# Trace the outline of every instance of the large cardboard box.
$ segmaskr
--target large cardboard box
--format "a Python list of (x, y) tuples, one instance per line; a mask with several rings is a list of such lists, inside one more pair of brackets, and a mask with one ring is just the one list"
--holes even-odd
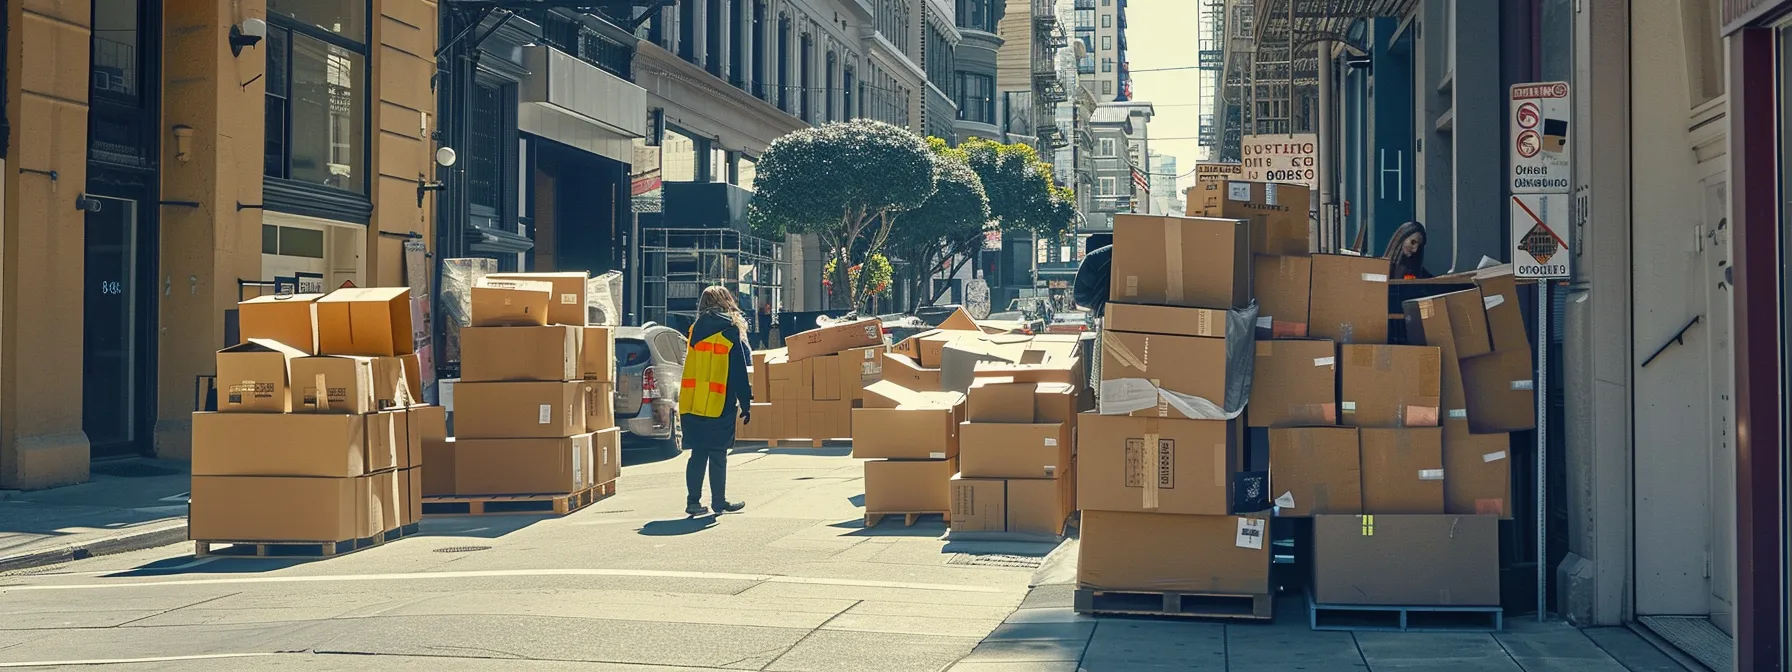
[(1434, 296), (1407, 300), (1402, 304), (1405, 313), (1408, 343), (1441, 347), (1450, 346), (1457, 357), (1466, 358), (1487, 354), (1492, 351), (1487, 315), (1480, 291), (1471, 289)]
[(298, 358), (291, 361), (292, 411), (297, 412), (364, 414), (376, 412), (380, 407), (376, 398), (374, 379), (374, 358), (329, 355)]
[(591, 435), (593, 485), (608, 483), (619, 478), (621, 468), (620, 437), (620, 428), (611, 427), (602, 430), (594, 431)]
[(1103, 328), (1107, 330), (1151, 334), (1225, 338), (1228, 324), (1228, 311), (1219, 309), (1195, 308), (1117, 303), (1108, 303), (1105, 310)]
[(410, 407), (400, 407), (382, 411), (392, 417), (392, 434), (396, 468), (401, 470), (412, 468), (418, 463), (415, 458), (420, 455), (420, 448), (413, 450), (413, 444), (420, 446), (421, 437), (411, 437)]
[(1078, 419), (1076, 459), (1078, 505), (1085, 510), (1224, 515), (1230, 512), (1232, 476), (1239, 468), (1237, 422), (1148, 418), (1084, 413)]
[(424, 443), (424, 465), (418, 468), (422, 473), (422, 495), (431, 497), (452, 495), (456, 494), (456, 479), (457, 465), (455, 457), (456, 442), (452, 437), (438, 443)]
[(400, 497), (403, 502), (402, 525), (409, 525), (419, 522), (422, 517), (421, 500), (423, 495), (422, 474), (421, 468), (414, 467), (396, 472), (399, 476)]
[(613, 384), (587, 381), (583, 385), (585, 420), (586, 431), (594, 432), (618, 426), (615, 413), (616, 395)]
[(372, 536), (378, 524), (372, 479), (368, 477), (328, 478), (194, 475), (190, 488), (189, 535), (192, 539), (212, 541), (344, 541)]
[(1333, 340), (1343, 344), (1385, 344), (1389, 340), (1388, 283), (1389, 262), (1384, 259), (1343, 255), (1320, 254), (1312, 256), (1307, 336)]
[(841, 357), (836, 354), (801, 360), (809, 379), (810, 398), (814, 400), (838, 400), (842, 398), (842, 376), (840, 371)]
[(1340, 375), (1340, 424), (1361, 427), (1395, 428), (1404, 427), (1436, 427), (1439, 419), (1440, 355), (1438, 348), (1426, 346), (1342, 345), (1343, 368)]
[(396, 468), (399, 463), (398, 453), (404, 449), (400, 442), (407, 433), (404, 429), (409, 422), (399, 414), (388, 411), (365, 415), (365, 430), (366, 472), (371, 473)]
[(1124, 214), (1114, 216), (1114, 242), (1111, 259), (1110, 299), (1115, 302), (1216, 308), (1243, 308), (1251, 303), (1250, 224), (1242, 220), (1195, 218)]
[(785, 347), (792, 362), (812, 357), (833, 354), (850, 349), (883, 344), (882, 324), (876, 317), (854, 321), (810, 330), (791, 335), (785, 339)]
[(408, 408), (407, 419), (409, 423), (408, 431), (411, 441), (410, 449), (416, 451), (412, 458), (413, 464), (421, 466), (428, 462), (427, 457), (430, 451), (444, 448), (447, 440), (446, 425), (446, 410), (443, 406), (427, 405), (420, 405)]
[[(403, 401), (405, 405), (424, 403), (423, 390), (424, 375), (422, 369), (422, 363), (419, 354), (415, 353), (399, 356), (403, 378), (405, 383), (406, 396)], [(429, 375), (433, 378), (435, 372), (431, 371)]]
[(1199, 183), (1195, 188), (1200, 194), (1201, 214), (1208, 217), (1249, 220), (1251, 224), (1252, 251), (1257, 254), (1270, 255), (1297, 256), (1310, 254), (1309, 213), (1312, 205), (1309, 188), (1300, 185), (1236, 180), (1217, 180)]
[[(579, 329), (582, 336), (582, 342), (579, 349), (579, 376), (588, 381), (608, 383), (615, 383), (615, 369), (614, 330), (609, 326), (587, 326)], [(550, 319), (553, 319), (553, 309), (550, 307)]]
[(546, 282), (551, 286), (551, 293), (546, 311), (546, 317), (549, 324), (583, 327), (588, 324), (587, 293), (589, 274), (583, 271), (566, 272), (497, 273), (484, 276), (489, 279)]
[(1336, 360), (1336, 345), (1328, 340), (1290, 340), (1286, 341), (1256, 341), (1255, 360), (1250, 400), (1246, 408), (1246, 416), (1250, 427), (1283, 427), (1309, 425), (1328, 425), (1337, 423)]
[(1469, 425), (1477, 433), (1515, 432), (1536, 428), (1534, 377), (1530, 352), (1526, 350), (1496, 351), (1497, 352), (1460, 361)]
[(366, 419), (374, 416), (321, 414), (246, 414), (197, 412), (192, 415), (192, 474), (196, 476), (275, 476), (352, 477), (367, 473)]
[(580, 353), (582, 334), (580, 328), (556, 325), (552, 326), (469, 327), (461, 329), (461, 382), (542, 381), (582, 380)]
[[(398, 528), (403, 525), (404, 511), (407, 505), (400, 483), (401, 472), (396, 469), (370, 475), (371, 482), (370, 486), (374, 495), (372, 502), (380, 521), (377, 530), (381, 533)], [(408, 482), (408, 475), (403, 479)]]
[(1062, 423), (1074, 429), (1078, 414), (1082, 410), (1079, 387), (1064, 383), (1034, 383), (1034, 413), (1033, 422), (1050, 423)]
[(1006, 519), (1007, 483), (1006, 479), (968, 478), (958, 473), (952, 477), (949, 484), (951, 501), (950, 529), (955, 532), (995, 532), (1006, 531)]
[(863, 407), (890, 409), (904, 407), (932, 407), (957, 409), (958, 415), (964, 416), (967, 405), (966, 394), (933, 390), (913, 390), (893, 381), (882, 380), (868, 384), (863, 391)]
[(1518, 301), (1516, 282), (1511, 264), (1506, 264), (1481, 271), (1474, 279), (1480, 294), (1486, 313), (1492, 351), (1506, 353), (1524, 353), (1524, 359), (1529, 360), (1532, 348), (1532, 340), (1527, 336), (1523, 312)]
[(1269, 448), (1271, 497), (1278, 508), (1277, 515), (1284, 517), (1304, 517), (1319, 514), (1350, 514), (1363, 512), (1362, 473), (1358, 429), (1346, 427), (1303, 427), (1269, 429)]
[(315, 303), (324, 294), (301, 294), (279, 295), (258, 296), (238, 304), (239, 335), (245, 341), (252, 339), (269, 339), (309, 354), (317, 353)]
[(585, 433), (584, 387), (582, 382), (500, 382), (464, 383), (454, 385), (455, 405), (455, 435), (462, 439), (509, 438), (559, 438)]
[(1445, 513), (1468, 515), (1495, 515), (1507, 520), (1513, 518), (1510, 445), (1511, 437), (1508, 433), (1473, 434), (1467, 420), (1447, 419), (1443, 421), (1443, 456)]
[(591, 485), (592, 434), (579, 434), (574, 436), (555, 438), (459, 439), (454, 443), (456, 494), (467, 495), (492, 494), (542, 494), (575, 492)]
[(959, 467), (963, 476), (975, 478), (1056, 478), (1069, 468), (1070, 448), (1061, 442), (1063, 425), (1055, 423), (1023, 424), (965, 422), (959, 426), (960, 438)]
[(863, 399), (863, 386), (883, 379), (883, 354), (888, 348), (881, 344), (844, 350), (839, 353), (842, 391), (842, 397), (853, 400)]
[(940, 389), (966, 393), (975, 380), (978, 365), (986, 363), (1008, 364), (1021, 361), (1028, 355), (1025, 336), (1001, 334), (984, 338), (967, 336), (947, 345), (941, 353), (940, 366)]
[[(911, 390), (920, 391), (937, 391), (941, 389), (941, 375), (939, 369), (922, 367), (914, 360), (906, 356), (891, 352), (887, 352), (882, 355), (883, 361), (883, 380), (893, 382)], [(776, 385), (775, 377), (772, 384)]]
[(1059, 536), (1070, 513), (1062, 474), (1059, 478), (1045, 479), (1007, 478), (1006, 531), (1024, 534)]
[(282, 413), (291, 411), (291, 396), (288, 390), (291, 361), (308, 356), (304, 352), (269, 339), (252, 339), (243, 343), (220, 350), (216, 355), (217, 381), (220, 392), (217, 407), (222, 412)]
[(1308, 336), (1310, 297), (1313, 259), (1303, 256), (1256, 256), (1253, 260), (1253, 286), (1258, 304), (1258, 334), (1260, 338), (1299, 338)]
[[(1492, 516), (1430, 515), (1372, 515), (1315, 516), (1313, 538), (1313, 600), (1321, 604), (1413, 606), (1500, 606), (1498, 519)], [(1089, 547), (1088, 530), (1084, 530), (1083, 547)]]
[(864, 462), (864, 508), (867, 513), (929, 513), (934, 512), (949, 513), (951, 509), (950, 480), (957, 471), (955, 459), (933, 460), (906, 460), (874, 459)]
[(412, 309), (409, 287), (341, 288), (317, 300), (316, 307), (318, 354), (374, 356), (396, 356), (415, 352), (415, 341), (411, 321)]
[[(976, 378), (994, 377), (1011, 379), (1017, 382), (1048, 383), (1056, 383), (1078, 385), (1086, 385), (1089, 379), (1087, 372), (1078, 358), (1050, 358), (1046, 361), (1033, 363), (1011, 363), (995, 361), (980, 361), (976, 363), (974, 374)], [(886, 370), (886, 379), (890, 378)]]
[(959, 411), (954, 407), (932, 407), (876, 408), (851, 409), (852, 456), (856, 458), (927, 459), (944, 459), (956, 457), (959, 451), (958, 422)]
[(1442, 446), (1442, 430), (1438, 428), (1409, 428), (1405, 429), (1363, 428), (1360, 432), (1363, 513), (1378, 514), (1436, 514), (1444, 512), (1444, 484), (1447, 474), (1444, 468)]
[[(1467, 419), (1467, 403), (1461, 368), (1461, 360), (1456, 351), (1456, 340), (1452, 332), (1452, 326), (1441, 311), (1421, 310), (1418, 300), (1409, 300), (1403, 304), (1408, 343), (1439, 348), (1440, 419)], [(1432, 322), (1428, 328), (1424, 321)]]
[(1200, 418), (1199, 412), (1189, 412), (1165, 400), (1161, 391), (1172, 392), (1181, 397), (1193, 397), (1209, 401), (1216, 410), (1225, 408), (1228, 371), (1226, 339), (1135, 333), (1104, 329), (1102, 333), (1101, 401), (1103, 412), (1117, 413), (1127, 412), (1142, 417)]
[(1267, 537), (1267, 519), (1221, 515), (1174, 515), (1084, 509), (1081, 521), (1077, 579), (1080, 587), (1097, 590), (1204, 593), (1234, 595), (1261, 595), (1269, 593), (1270, 547)]
[(984, 378), (973, 382), (968, 394), (968, 418), (971, 423), (1032, 423), (1035, 416), (1035, 399), (1038, 383), (1019, 383), (1003, 378)]
[(470, 326), (478, 327), (531, 326), (545, 326), (549, 323), (547, 313), (553, 292), (552, 284), (544, 282), (521, 280), (498, 280), (488, 276), (479, 281), (470, 291)]
[(405, 372), (403, 357), (379, 356), (372, 359), (375, 404), (381, 409), (407, 405), (420, 401), (409, 396), (410, 389)]

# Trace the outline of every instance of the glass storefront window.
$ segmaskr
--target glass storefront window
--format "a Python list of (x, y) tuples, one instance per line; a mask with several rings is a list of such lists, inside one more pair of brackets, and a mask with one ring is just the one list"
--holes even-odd
[(348, 37), (360, 42), (367, 33), (366, 22), (367, 0), (268, 0), (267, 9), (270, 16), (281, 16), (302, 24), (316, 27), (328, 32)]
[(696, 140), (681, 133), (669, 126), (665, 132), (660, 149), (661, 159), (662, 179), (667, 182), (689, 182), (697, 180), (698, 149)]

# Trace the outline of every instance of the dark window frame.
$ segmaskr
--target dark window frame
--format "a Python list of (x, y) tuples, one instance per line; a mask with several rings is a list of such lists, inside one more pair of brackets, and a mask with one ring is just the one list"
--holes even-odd
[(793, 27), (793, 22), (788, 14), (782, 14), (779, 20), (777, 49), (778, 55), (778, 78), (777, 89), (778, 107), (787, 113), (791, 112), (790, 100), (791, 82), (791, 65), (790, 44)]
[(825, 98), (825, 120), (829, 122), (838, 120), (836, 102), (834, 94), (837, 82), (837, 74), (839, 70), (839, 59), (836, 52), (829, 50), (826, 55), (826, 65), (824, 74), (825, 80), (824, 94)]
[[(268, 15), (270, 37), (263, 42), (268, 50), (272, 49), (272, 30), (280, 30), (314, 39), (357, 54), (361, 57), (361, 82), (364, 88), (361, 113), (363, 134), (359, 168), (363, 177), (361, 192), (308, 183), (280, 176), (267, 176), (265, 158), (263, 180), (265, 210), (352, 223), (369, 224), (372, 214), (371, 191), (376, 183), (376, 176), (371, 174), (373, 148), (377, 138), (372, 123), (373, 102), (372, 94), (372, 34), (370, 26), (360, 42), (280, 15)], [(287, 163), (285, 169), (290, 174), (292, 110), (289, 106), (284, 109), (283, 144)], [(291, 80), (290, 37), (284, 77)], [(371, 0), (364, 0), (367, 16), (374, 16)]]
[(725, 54), (722, 41), (724, 33), (722, 20), (725, 13), (723, 0), (708, 0), (705, 4), (705, 40), (704, 67), (709, 72), (719, 78), (724, 75), (723, 66)]
[(855, 75), (854, 68), (850, 65), (843, 68), (842, 85), (842, 107), (844, 120), (850, 121), (856, 117), (855, 102)]

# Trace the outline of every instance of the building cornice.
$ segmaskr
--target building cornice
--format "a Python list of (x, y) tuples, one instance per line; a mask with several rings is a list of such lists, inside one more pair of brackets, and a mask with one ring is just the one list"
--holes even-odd
[(810, 125), (771, 104), (730, 85), (699, 67), (648, 41), (640, 41), (637, 45), (634, 63), (635, 83), (645, 89), (649, 96), (648, 106), (666, 108), (668, 121), (676, 121), (689, 130), (720, 138), (729, 150), (761, 152), (770, 141)]

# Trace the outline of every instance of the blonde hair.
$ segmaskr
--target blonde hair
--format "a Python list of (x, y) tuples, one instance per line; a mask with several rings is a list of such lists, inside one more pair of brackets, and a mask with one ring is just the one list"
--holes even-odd
[(698, 307), (699, 314), (714, 314), (728, 319), (736, 325), (743, 333), (747, 331), (747, 326), (737, 300), (732, 291), (721, 285), (712, 285), (703, 290), (699, 298)]

